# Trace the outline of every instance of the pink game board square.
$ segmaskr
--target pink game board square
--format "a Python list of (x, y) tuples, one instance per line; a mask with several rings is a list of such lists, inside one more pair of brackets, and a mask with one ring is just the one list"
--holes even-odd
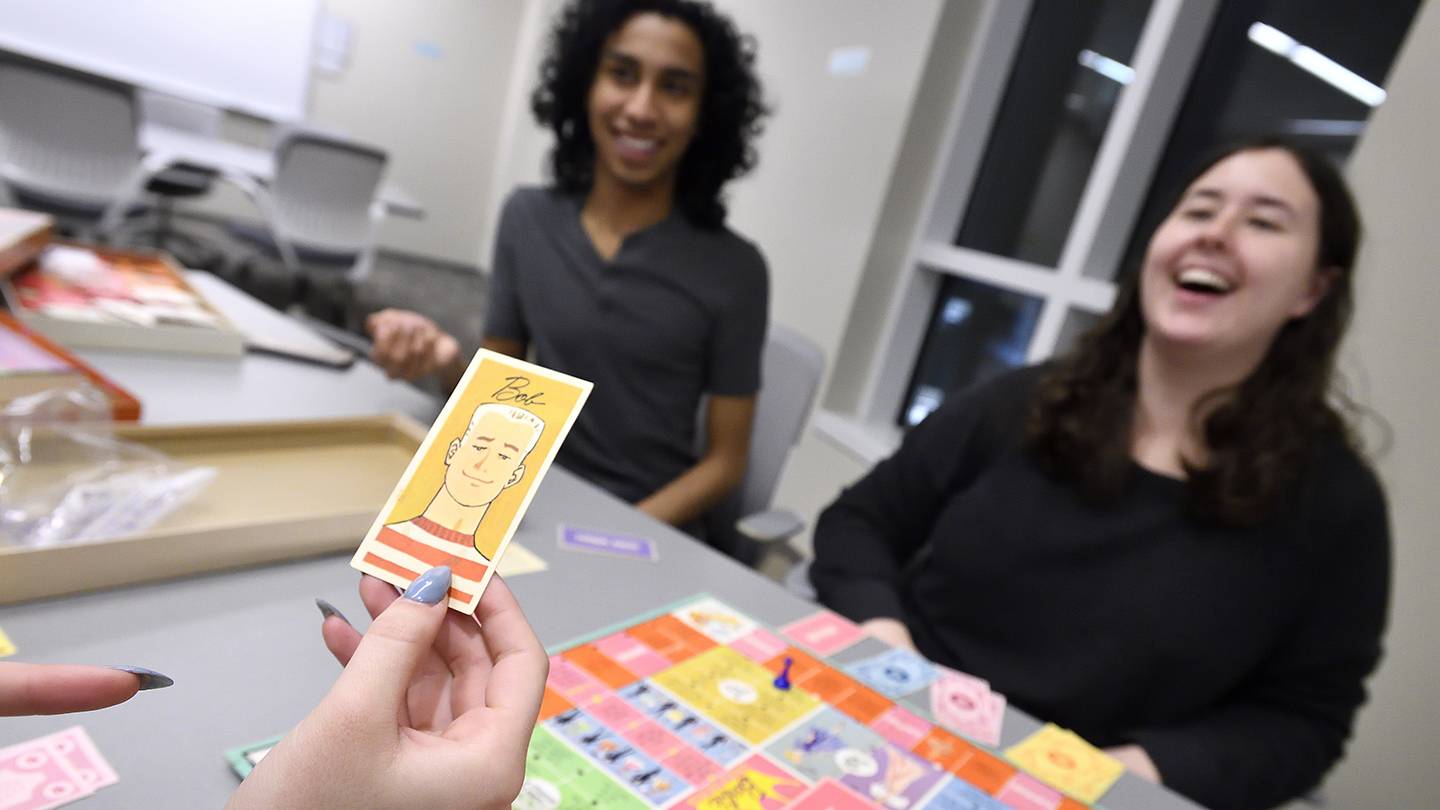
[(866, 800), (833, 780), (825, 779), (788, 806), (788, 810), (869, 810), (876, 806), (871, 802)]
[(752, 660), (762, 663), (767, 662), (784, 651), (788, 646), (785, 642), (772, 633), (762, 628), (757, 628), (749, 634), (731, 643), (731, 647)]
[(781, 629), (782, 633), (822, 656), (828, 656), (848, 647), (858, 641), (865, 634), (857, 625), (830, 611), (823, 610), (813, 615), (789, 624)]
[(1063, 798), (1059, 792), (1040, 782), (1027, 774), (1017, 773), (1001, 789), (994, 797), (998, 800), (1017, 810), (1057, 810)]
[(930, 731), (933, 725), (896, 704), (886, 711), (870, 723), (871, 727), (882, 736), (906, 750), (913, 750)]

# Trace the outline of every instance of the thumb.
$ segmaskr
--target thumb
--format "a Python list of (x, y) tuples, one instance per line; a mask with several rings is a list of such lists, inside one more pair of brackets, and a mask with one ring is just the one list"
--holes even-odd
[(451, 569), (445, 565), (431, 569), (413, 581), (401, 598), (395, 600), (372, 622), (336, 684), (335, 691), (348, 698), (354, 698), (375, 709), (375, 716), (392, 717), (402, 704), (413, 674), (422, 657), (431, 650), (448, 611), (447, 600), (451, 578)]

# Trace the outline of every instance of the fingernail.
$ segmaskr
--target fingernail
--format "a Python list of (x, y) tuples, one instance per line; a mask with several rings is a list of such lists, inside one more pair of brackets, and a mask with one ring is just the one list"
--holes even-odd
[(429, 605), (437, 604), (448, 592), (451, 580), (451, 569), (447, 566), (438, 566), (431, 569), (413, 581), (403, 594), (403, 598)]
[(332, 616), (337, 617), (348, 625), (351, 624), (344, 614), (327, 601), (320, 598), (316, 598), (315, 603), (324, 618), (328, 618)]
[(163, 674), (146, 668), (134, 666), (119, 666), (113, 665), (108, 668), (137, 675), (140, 679), (140, 691), (164, 688), (173, 685), (174, 680)]

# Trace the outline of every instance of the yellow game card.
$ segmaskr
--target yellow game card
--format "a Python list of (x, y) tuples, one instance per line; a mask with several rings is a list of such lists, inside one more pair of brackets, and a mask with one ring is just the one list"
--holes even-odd
[(1047, 723), (1043, 728), (1004, 752), (1012, 762), (1056, 788), (1086, 803), (1095, 803), (1124, 772), (1124, 766), (1118, 761), (1096, 748), (1074, 733)]
[(0, 629), (0, 659), (14, 654), (18, 651), (16, 647), (2, 629)]
[(526, 509), (592, 389), (592, 383), (482, 349), (472, 362), (351, 561), (352, 567), (403, 588), (433, 566), (449, 565), (453, 573), (449, 606), (471, 615)]

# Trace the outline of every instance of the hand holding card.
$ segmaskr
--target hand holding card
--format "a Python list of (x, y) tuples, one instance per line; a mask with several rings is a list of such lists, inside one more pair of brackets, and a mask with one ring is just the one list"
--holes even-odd
[(403, 588), (432, 566), (446, 565), (454, 572), (448, 605), (464, 613), (473, 613), (498, 563), (591, 389), (591, 383), (483, 349), (475, 357), (350, 563), (354, 568)]
[(526, 745), (539, 709), (548, 666), (547, 656), (506, 585), (496, 577), (487, 589), (473, 618), (444, 608), (451, 585), (449, 572), (443, 568), (425, 572), (401, 598), (385, 583), (370, 577), (362, 578), (361, 597), (375, 619), (363, 637), (337, 615), (324, 620), (326, 643), (346, 667), (322, 703), (264, 757), (230, 800), (229, 808), (312, 807), (442, 807), (506, 805), (518, 794), (523, 777)]

